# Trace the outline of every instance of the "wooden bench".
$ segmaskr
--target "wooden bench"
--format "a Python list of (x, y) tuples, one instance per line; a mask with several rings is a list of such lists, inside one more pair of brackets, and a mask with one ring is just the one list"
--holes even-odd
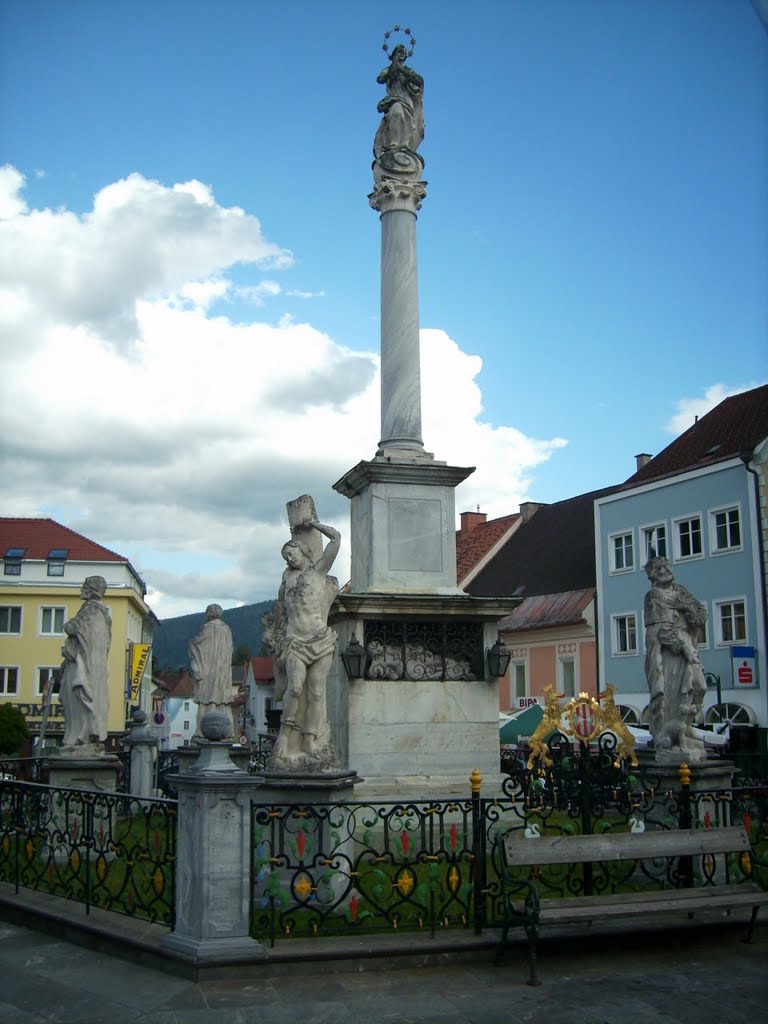
[[(524, 928), (529, 942), (530, 974), (527, 984), (538, 985), (536, 946), (540, 925), (600, 921), (659, 912), (682, 911), (690, 918), (696, 910), (748, 908), (752, 911), (746, 941), (751, 941), (759, 908), (768, 901), (768, 893), (749, 880), (714, 885), (714, 872), (707, 872), (706, 885), (637, 892), (621, 892), (542, 900), (531, 876), (533, 869), (601, 862), (633, 862), (694, 857), (703, 865), (707, 856), (752, 854), (748, 837), (743, 826), (713, 829), (663, 830), (635, 833), (608, 833), (597, 835), (563, 835), (552, 837), (523, 838), (520, 830), (509, 831), (497, 838), (503, 869), (502, 879), (505, 914), (502, 936), (497, 948), (496, 963), (502, 961), (510, 927), (517, 924)], [(521, 869), (529, 869), (528, 877), (521, 878)]]

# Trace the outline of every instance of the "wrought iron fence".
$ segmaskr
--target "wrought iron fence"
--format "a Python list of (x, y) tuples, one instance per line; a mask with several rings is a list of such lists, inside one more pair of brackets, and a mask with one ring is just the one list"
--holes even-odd
[(473, 800), (431, 802), (338, 803), (330, 805), (254, 805), (252, 809), (252, 859), (253, 897), (253, 936), (274, 941), (278, 935), (294, 936), (418, 928), (434, 935), (439, 928), (472, 924), (474, 873)]
[(172, 926), (174, 918), (177, 803), (163, 799), (147, 800), (121, 794), (56, 788), (39, 784), (5, 780), (0, 787), (0, 880), (14, 884), (17, 892), (22, 886), (85, 903), (87, 909), (98, 907)]
[(331, 806), (253, 805), (252, 812), (253, 935), (259, 939), (412, 929), (434, 934), (445, 927), (494, 928), (503, 924), (502, 868), (498, 840), (510, 833), (521, 842), (534, 841), (540, 835), (593, 834), (745, 824), (754, 847), (751, 857), (658, 858), (652, 861), (581, 864), (533, 870), (541, 898), (714, 884), (750, 876), (768, 889), (768, 786), (695, 793), (678, 785), (662, 791), (649, 776), (626, 761), (616, 762), (616, 738), (608, 733), (589, 751), (561, 736), (549, 741), (550, 766), (529, 768), (521, 758), (511, 763), (500, 794), (490, 799), (475, 792), (467, 800), (399, 803), (339, 803)]

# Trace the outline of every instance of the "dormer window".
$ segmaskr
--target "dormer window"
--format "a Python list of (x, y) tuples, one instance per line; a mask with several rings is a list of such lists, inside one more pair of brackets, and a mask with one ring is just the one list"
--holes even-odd
[(8, 548), (4, 555), (4, 575), (9, 576), (20, 576), (22, 563), (26, 550), (25, 548)]
[(58, 548), (54, 548), (49, 551), (47, 558), (47, 575), (60, 577), (64, 576), (65, 565), (68, 554), (68, 549)]

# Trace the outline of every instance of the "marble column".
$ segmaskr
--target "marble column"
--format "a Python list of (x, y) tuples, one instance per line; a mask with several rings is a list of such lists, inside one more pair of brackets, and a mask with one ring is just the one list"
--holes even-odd
[(391, 450), (423, 456), (421, 409), (419, 323), (416, 229), (417, 213), (426, 194), (426, 182), (384, 178), (377, 183), (369, 199), (370, 205), (381, 214), (381, 438), (377, 455), (384, 458)]

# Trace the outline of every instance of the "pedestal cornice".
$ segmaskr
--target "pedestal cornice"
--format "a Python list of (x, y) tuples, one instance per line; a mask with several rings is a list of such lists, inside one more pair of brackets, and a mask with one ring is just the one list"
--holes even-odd
[(475, 597), (461, 593), (449, 594), (356, 593), (341, 592), (334, 601), (328, 621), (333, 623), (337, 618), (351, 616), (360, 618), (401, 617), (421, 617), (426, 619), (443, 618), (466, 618), (496, 621), (511, 613), (521, 602), (521, 598)]
[(474, 472), (474, 467), (456, 467), (425, 459), (408, 462), (398, 462), (377, 459), (369, 461), (361, 461), (334, 484), (333, 489), (350, 499), (362, 493), (371, 483), (389, 483), (420, 484), (445, 487), (456, 487)]

